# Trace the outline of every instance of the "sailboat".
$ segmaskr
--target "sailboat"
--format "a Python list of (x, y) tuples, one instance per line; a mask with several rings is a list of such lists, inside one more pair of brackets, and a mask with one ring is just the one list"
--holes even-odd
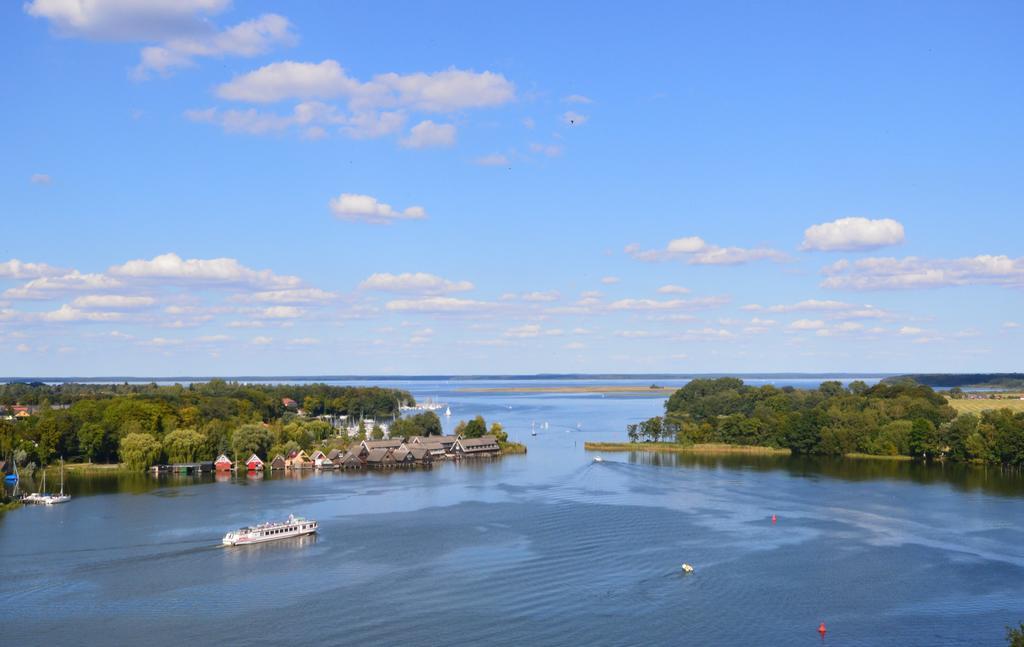
[(13, 472), (9, 474), (5, 475), (4, 480), (7, 483), (17, 484), (19, 480), (19, 476), (17, 470), (17, 464), (12, 455)]
[(531, 426), (531, 436), (536, 436), (537, 434), (536, 427), (536, 423), (532, 421)]
[(68, 502), (72, 497), (64, 492), (64, 482), (63, 459), (61, 457), (61, 467), (60, 471), (61, 479), (61, 484), (60, 493), (57, 495), (49, 495), (41, 502), (46, 505), (50, 505)]
[(450, 407), (449, 405), (447, 408), (446, 406), (445, 415), (446, 417), (450, 417), (452, 414)]

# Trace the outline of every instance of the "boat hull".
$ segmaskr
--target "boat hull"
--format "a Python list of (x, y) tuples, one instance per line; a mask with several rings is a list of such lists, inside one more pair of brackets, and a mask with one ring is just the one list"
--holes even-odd
[(226, 546), (239, 546), (276, 541), (314, 534), (317, 532), (318, 526), (317, 522), (306, 522), (293, 529), (289, 528), (281, 532), (271, 532), (278, 529), (266, 529), (243, 533), (229, 533), (222, 539), (222, 544)]

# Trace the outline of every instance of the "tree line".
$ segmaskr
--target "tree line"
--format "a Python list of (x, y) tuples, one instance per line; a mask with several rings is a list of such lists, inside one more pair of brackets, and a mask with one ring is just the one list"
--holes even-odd
[(816, 389), (747, 385), (737, 378), (695, 379), (675, 392), (665, 403), (665, 414), (626, 427), (631, 441), (673, 441), (684, 444), (713, 442), (786, 448), (797, 454), (841, 455), (852, 453), (911, 456), (916, 458), (1024, 465), (1024, 414), (1005, 409), (986, 411), (980, 415), (956, 413), (943, 396), (927, 386), (907, 381), (870, 385), (858, 380), (845, 387), (838, 381), (825, 381)]
[(400, 405), (416, 403), (408, 391), (375, 387), (334, 386), (323, 384), (295, 385), (259, 385), (213, 380), (189, 385), (123, 384), (119, 385), (16, 383), (0, 385), (0, 413), (9, 413), (15, 404), (40, 406), (40, 410), (29, 418), (15, 421), (0, 420), (0, 457), (16, 456), (19, 463), (47, 464), (58, 458), (104, 463), (122, 461), (136, 466), (166, 458), (173, 463), (211, 459), (220, 453), (230, 453), (243, 459), (253, 452), (264, 456), (297, 448), (305, 449), (333, 434), (333, 428), (326, 422), (297, 416), (283, 401), (289, 397), (309, 415), (345, 415), (355, 419), (397, 416)]

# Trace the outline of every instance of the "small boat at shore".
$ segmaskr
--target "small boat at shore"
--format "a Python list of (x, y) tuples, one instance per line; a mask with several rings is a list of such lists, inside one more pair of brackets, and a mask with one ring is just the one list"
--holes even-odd
[(603, 463), (604, 461), (604, 459), (602, 457), (598, 456), (599, 457), (595, 457), (593, 460), (594, 463)]
[(268, 522), (255, 526), (243, 528), (226, 533), (222, 541), (222, 545), (233, 546), (260, 543), (317, 533), (318, 523), (314, 520), (289, 515), (288, 519), (282, 522)]

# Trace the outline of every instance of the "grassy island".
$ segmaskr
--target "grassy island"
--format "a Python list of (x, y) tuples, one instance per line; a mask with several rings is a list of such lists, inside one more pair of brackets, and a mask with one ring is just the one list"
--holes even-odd
[[(857, 380), (844, 387), (839, 381), (825, 381), (816, 389), (747, 385), (737, 378), (695, 379), (673, 393), (665, 403), (665, 414), (626, 427), (631, 443), (616, 445), (588, 444), (587, 449), (650, 451), (768, 453), (777, 450), (799, 454), (904, 460), (938, 460), (1024, 466), (1024, 401), (1007, 399), (977, 399), (952, 391), (949, 399), (930, 387), (907, 380), (884, 382), (871, 386)], [(972, 408), (962, 403), (984, 403)]]

